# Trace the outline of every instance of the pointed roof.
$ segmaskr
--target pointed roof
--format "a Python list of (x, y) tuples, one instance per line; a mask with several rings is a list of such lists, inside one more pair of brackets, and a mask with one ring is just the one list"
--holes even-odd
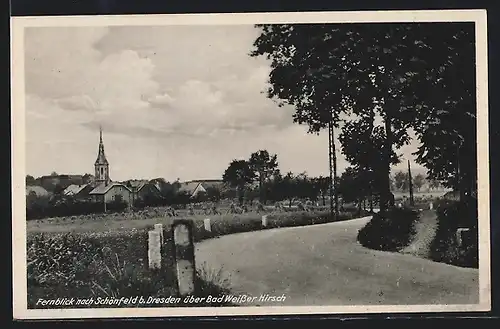
[(108, 165), (108, 162), (106, 158), (104, 150), (104, 146), (102, 138), (102, 129), (100, 126), (100, 138), (98, 154), (97, 158), (95, 162), (95, 165), (104, 164)]
[(123, 184), (119, 183), (112, 183), (105, 185), (107, 184), (102, 183), (95, 187), (93, 190), (88, 193), (92, 195), (99, 194), (105, 194), (112, 188), (116, 186), (120, 186), (125, 188), (126, 189), (130, 192), (132, 192), (130, 188), (129, 188)]

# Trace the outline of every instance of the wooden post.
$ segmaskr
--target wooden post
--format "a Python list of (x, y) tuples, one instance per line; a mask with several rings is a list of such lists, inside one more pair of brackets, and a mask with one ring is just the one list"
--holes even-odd
[(163, 226), (160, 222), (159, 224), (155, 224), (154, 226), (154, 230), (160, 233), (160, 242), (162, 246), (164, 244), (164, 241)]
[(210, 220), (211, 219), (208, 218), (204, 219), (204, 229), (207, 231), (211, 232), (211, 225)]
[(153, 230), (148, 232), (149, 236), (148, 237), (148, 254), (149, 268), (152, 269), (159, 269), (161, 266), (161, 243), (160, 232), (156, 231), (157, 230)]
[(196, 272), (194, 252), (193, 229), (192, 221), (186, 220), (174, 220), (172, 227), (174, 246), (174, 250), (178, 289), (179, 295), (184, 296), (192, 294), (195, 292), (195, 288)]

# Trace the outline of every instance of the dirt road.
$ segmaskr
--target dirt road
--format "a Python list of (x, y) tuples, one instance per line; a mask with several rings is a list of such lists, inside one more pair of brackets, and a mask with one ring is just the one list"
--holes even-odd
[(198, 264), (217, 270), (222, 268), (231, 281), (230, 289), (236, 293), (243, 293), (257, 297), (266, 294), (278, 296), (285, 295), (287, 299), (280, 303), (263, 301), (258, 298), (248, 305), (287, 305), (291, 306), (308, 305), (331, 305), (460, 304), (478, 304), (478, 270), (462, 268), (434, 262), (408, 255), (370, 250), (359, 245), (356, 240), (357, 232), (370, 218), (362, 218), (348, 221), (303, 227), (285, 228), (229, 235), (199, 243), (196, 247), (196, 260)]

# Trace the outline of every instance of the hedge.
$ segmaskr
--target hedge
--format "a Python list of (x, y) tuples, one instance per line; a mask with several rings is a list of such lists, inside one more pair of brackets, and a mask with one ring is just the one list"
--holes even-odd
[(412, 209), (406, 208), (394, 208), (384, 213), (375, 213), (372, 218), (358, 233), (357, 239), (361, 245), (372, 249), (386, 251), (398, 251), (408, 245), (415, 233), (415, 229), (414, 225), (418, 219), (418, 213)]
[[(435, 238), (430, 247), (430, 258), (433, 260), (466, 267), (478, 267), (478, 229), (477, 204), (473, 199), (470, 203), (465, 203), (457, 201), (443, 200), (437, 206), (436, 211), (438, 218), (438, 226)], [(456, 235), (457, 229), (461, 227), (470, 229), (472, 239), (461, 247), (457, 244)]]

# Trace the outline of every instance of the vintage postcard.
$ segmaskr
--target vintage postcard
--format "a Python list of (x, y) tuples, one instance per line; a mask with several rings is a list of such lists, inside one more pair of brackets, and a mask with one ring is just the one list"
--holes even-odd
[(12, 151), (14, 319), (328, 314), (395, 313), (490, 311), (490, 273), (487, 45), (485, 10), (444, 11), (404, 11), (43, 17), (12, 17)]

